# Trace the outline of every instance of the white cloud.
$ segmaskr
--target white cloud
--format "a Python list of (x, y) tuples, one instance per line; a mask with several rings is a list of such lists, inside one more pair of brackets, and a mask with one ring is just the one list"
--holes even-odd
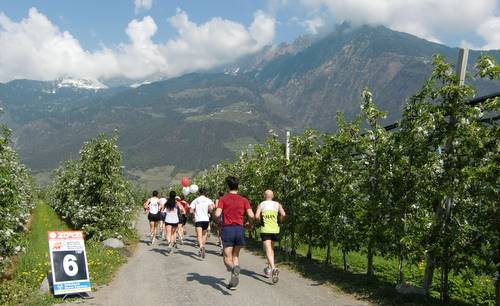
[(490, 17), (483, 22), (478, 28), (477, 33), (485, 39), (486, 43), (482, 48), (487, 50), (490, 49), (500, 49), (500, 17)]
[(153, 4), (153, 0), (134, 0), (135, 12), (137, 14), (141, 11), (145, 11), (150, 10)]
[(322, 28), (325, 24), (325, 23), (322, 17), (318, 16), (316, 16), (314, 17), (306, 20), (301, 23), (308, 31), (309, 33), (314, 34), (318, 34), (320, 28)]
[(177, 31), (176, 37), (163, 43), (156, 43), (151, 40), (158, 28), (153, 18), (147, 16), (140, 20), (132, 20), (126, 30), (130, 41), (113, 47), (104, 47), (96, 52), (83, 49), (78, 40), (69, 33), (58, 28), (44, 15), (32, 7), (27, 18), (17, 22), (12, 21), (4, 14), (0, 12), (0, 82), (21, 78), (48, 80), (64, 76), (84, 78), (101, 78), (124, 77), (134, 79), (145, 78), (152, 75), (160, 75), (170, 77), (193, 71), (212, 68), (218, 65), (230, 62), (242, 56), (254, 53), (273, 41), (275, 30), (275, 19), (261, 11), (255, 12), (253, 23), (248, 27), (236, 22), (220, 18), (214, 18), (202, 24), (197, 24), (189, 20), (187, 13), (181, 10), (167, 20)]
[[(409, 33), (434, 41), (438, 41), (449, 35), (453, 35), (477, 32), (486, 40), (493, 39), (493, 45), (496, 38), (490, 36), (496, 36), (481, 30), (480, 26), (487, 28), (494, 26), (499, 12), (497, 0), (390, 0), (300, 0), (303, 6), (310, 10), (311, 14), (327, 14), (336, 22), (349, 21), (356, 25), (364, 24), (377, 25), (384, 25), (393, 29)], [(489, 19), (489, 23), (483, 22)]]

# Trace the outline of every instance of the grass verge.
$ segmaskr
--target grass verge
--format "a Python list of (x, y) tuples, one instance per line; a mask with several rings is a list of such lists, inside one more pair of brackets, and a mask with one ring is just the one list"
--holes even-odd
[[(49, 305), (60, 302), (62, 300), (49, 295), (42, 295), (38, 293), (39, 285), (50, 270), (48, 251), (47, 231), (52, 230), (67, 230), (69, 228), (57, 215), (51, 207), (44, 202), (40, 201), (33, 212), (31, 226), (30, 230), (24, 238), (24, 244), (27, 250), (18, 256), (15, 261), (14, 271), (11, 278), (0, 281), (0, 305)], [(86, 242), (86, 247), (89, 271), (92, 286), (95, 287), (109, 282), (118, 268), (125, 260), (124, 252), (104, 248), (100, 242), (90, 240)], [(130, 240), (134, 242), (135, 238), (131, 236)]]
[[(342, 254), (340, 250), (332, 247), (332, 264), (325, 264), (325, 250), (321, 248), (312, 248), (312, 259), (307, 259), (307, 245), (298, 245), (296, 257), (291, 257), (277, 247), (275, 256), (277, 264), (283, 265), (307, 278), (311, 279), (319, 284), (330, 285), (344, 292), (380, 305), (404, 305), (409, 306), (418, 305), (447, 306), (451, 305), (460, 306), (485, 305), (494, 305), (494, 295), (492, 282), (485, 276), (476, 276), (472, 279), (467, 280), (465, 275), (450, 275), (451, 285), (455, 287), (450, 305), (439, 301), (438, 294), (435, 290), (430, 298), (417, 295), (401, 295), (395, 289), (398, 265), (397, 261), (377, 256), (374, 260), (375, 277), (366, 277), (366, 255), (361, 252), (353, 252), (348, 254), (349, 271), (342, 270)], [(405, 266), (405, 273), (406, 281), (419, 285), (423, 275), (423, 267)], [(263, 256), (261, 239), (247, 238), (247, 249), (253, 252)], [(435, 270), (434, 288), (436, 291), (439, 281), (440, 270)]]

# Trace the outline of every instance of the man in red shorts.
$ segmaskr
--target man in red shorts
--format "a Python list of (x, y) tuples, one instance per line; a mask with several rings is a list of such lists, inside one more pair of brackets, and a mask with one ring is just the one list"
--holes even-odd
[(247, 214), (251, 223), (253, 222), (254, 214), (248, 200), (244, 197), (238, 195), (239, 180), (232, 176), (230, 176), (225, 179), (229, 189), (229, 193), (220, 198), (219, 205), (216, 210), (216, 219), (223, 215), (223, 225), (221, 235), (223, 246), (223, 257), (226, 268), (231, 272), (231, 276), (228, 289), (235, 290), (239, 282), (240, 267), (239, 258), (240, 249), (245, 245), (244, 232), (244, 215)]

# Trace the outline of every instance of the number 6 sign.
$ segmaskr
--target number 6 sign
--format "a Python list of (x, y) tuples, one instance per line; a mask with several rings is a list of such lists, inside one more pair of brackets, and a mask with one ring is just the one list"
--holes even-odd
[(89, 276), (87, 266), (87, 262), (85, 250), (85, 246), (83, 236), (83, 232), (79, 231), (52, 231), (48, 233), (49, 247), (54, 293), (54, 295), (60, 295), (73, 294), (91, 291)]

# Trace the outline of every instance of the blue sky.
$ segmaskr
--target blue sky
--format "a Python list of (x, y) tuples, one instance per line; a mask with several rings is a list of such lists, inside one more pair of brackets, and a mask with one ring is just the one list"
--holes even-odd
[(254, 12), (258, 10), (274, 11), (275, 15), (279, 22), (275, 38), (276, 42), (290, 41), (305, 33), (306, 29), (298, 23), (291, 23), (290, 19), (301, 14), (301, 9), (292, 6), (285, 9), (273, 9), (269, 1), (263, 0), (218, 0), (214, 1), (202, 0), (195, 1), (155, 0), (150, 10), (140, 10), (135, 14), (134, 0), (90, 0), (78, 1), (58, 0), (40, 1), (18, 0), (12, 1), (0, 0), (0, 11), (5, 13), (9, 18), (18, 21), (26, 17), (29, 9), (35, 7), (63, 30), (69, 31), (73, 36), (77, 37), (84, 48), (91, 49), (97, 48), (103, 43), (107, 45), (120, 43), (128, 39), (124, 29), (132, 19), (141, 18), (148, 15), (154, 18), (158, 26), (158, 32), (153, 38), (157, 43), (172, 37), (176, 34), (175, 29), (168, 24), (167, 18), (175, 14), (177, 7), (187, 12), (191, 21), (198, 23), (203, 23), (216, 16), (240, 22), (247, 25), (252, 22)]
[(337, 23), (348, 21), (355, 25), (368, 24), (385, 26), (430, 40), (453, 46), (465, 46), (478, 49), (500, 49), (500, 0), (277, 0), (200, 0), (196, 1), (162, 0), (41, 0), (37, 1), (21, 0), (0, 0), (0, 83), (16, 78), (50, 79), (63, 76), (85, 77), (100, 79), (119, 77), (139, 79), (178, 75), (188, 72), (207, 69), (233, 61), (240, 57), (257, 52), (266, 46), (292, 40), (303, 34), (319, 34), (327, 32)]

